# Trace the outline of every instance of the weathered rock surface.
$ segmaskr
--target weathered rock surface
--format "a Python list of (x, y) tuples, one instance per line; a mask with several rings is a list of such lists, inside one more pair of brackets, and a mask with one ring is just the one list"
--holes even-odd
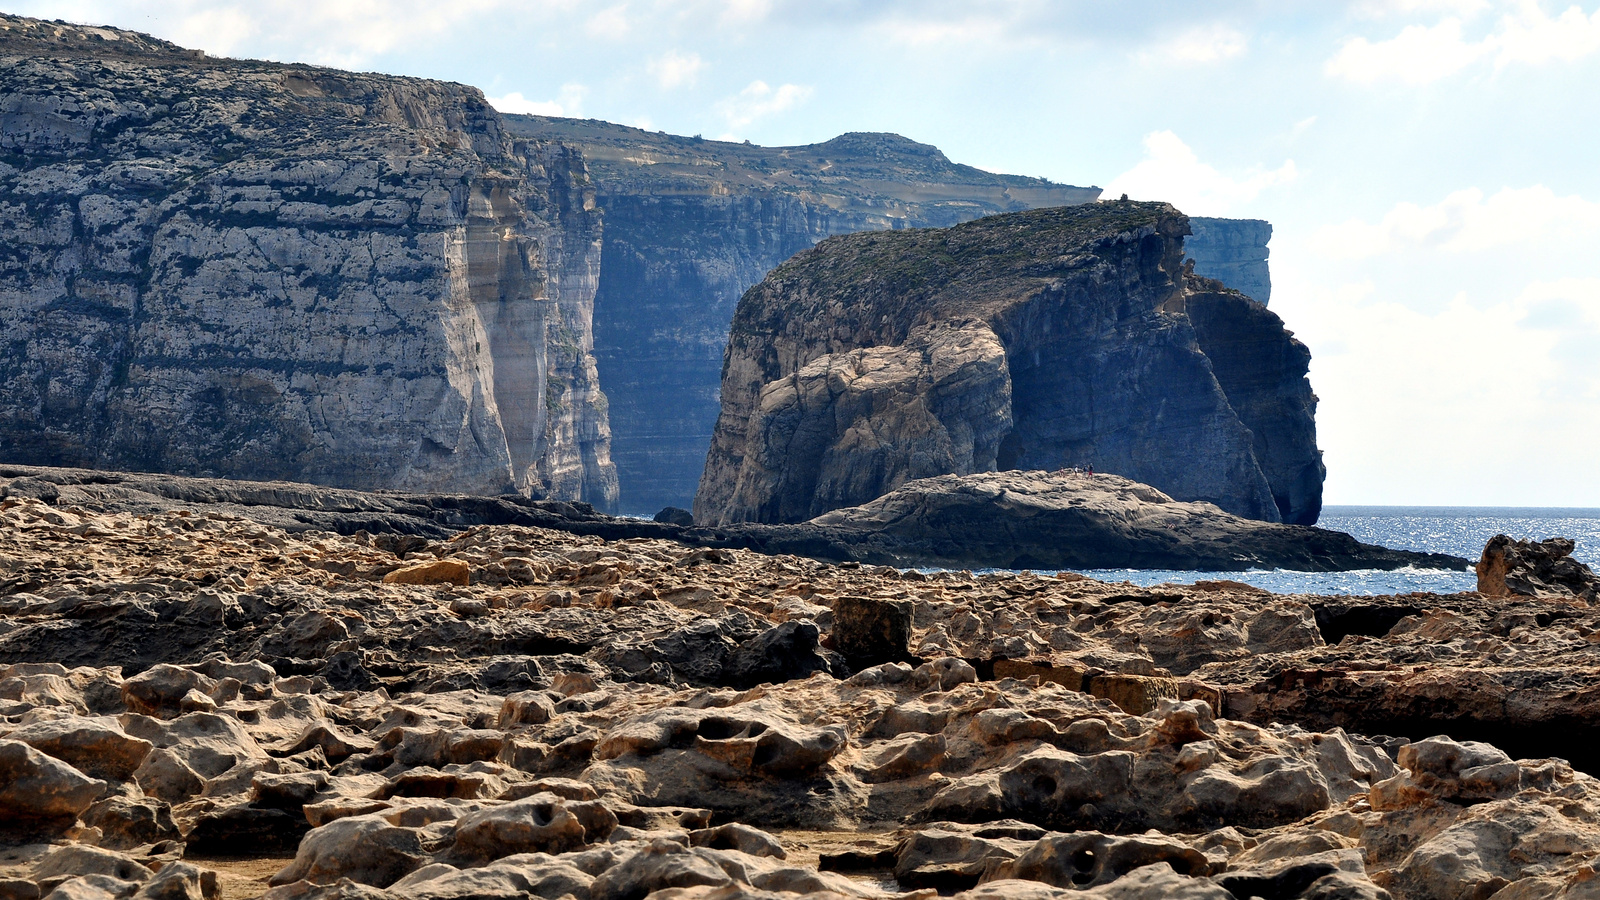
[(999, 215), (945, 229), (865, 234), (829, 239), (777, 269), (742, 299), (731, 330), (721, 386), (722, 409), (694, 506), (697, 523), (796, 522), (875, 499), (913, 479), (949, 474), (1088, 466), (1146, 483), (1182, 500), (1207, 500), (1234, 514), (1267, 521), (1312, 525), (1320, 512), (1323, 469), (1315, 443), (1313, 394), (1305, 377), (1310, 355), (1266, 308), (1180, 266), (1188, 219), (1166, 204), (1118, 202)]
[(600, 218), (582, 156), (557, 142), (513, 138), (477, 90), (459, 85), (292, 65), (212, 59), (136, 33), (3, 16), (0, 23), (0, 325), (8, 343), (0, 364), (0, 457), (9, 462), (125, 468), (370, 488), (409, 488), (566, 498), (613, 506), (617, 495), (604, 407), (591, 352), (591, 311), (600, 264)]
[(948, 225), (1004, 211), (1092, 202), (1100, 190), (994, 173), (950, 162), (938, 149), (891, 134), (851, 133), (823, 143), (796, 147), (765, 147), (664, 134), (604, 122), (531, 116), (506, 116), (511, 134), (575, 146), (583, 152), (607, 218), (595, 312), (595, 352), (609, 404), (623, 510), (647, 516), (668, 505), (686, 507), (692, 501), (719, 410), (717, 395), (730, 324), (740, 295), (788, 258), (827, 237), (851, 232)]
[(949, 475), (911, 481), (873, 502), (820, 515), (809, 524), (857, 536), (840, 539), (857, 547), (861, 557), (903, 565), (926, 564), (953, 566), (1023, 568), (1157, 568), (1226, 571), (1266, 568), (1318, 571), (1417, 567), (1467, 569), (1469, 561), (1448, 555), (1396, 551), (1360, 543), (1348, 535), (1313, 527), (1264, 523), (1231, 515), (1203, 502), (1180, 503), (1148, 486), (1115, 475), (1010, 471), (961, 476)]
[[(1143, 589), (1072, 576), (928, 574), (706, 547), (640, 535), (616, 541), (524, 526), (479, 526), (439, 539), (285, 531), (215, 509), (104, 513), (15, 495), (0, 499), (0, 780), (9, 846), (0, 846), (0, 883), (9, 896), (217, 897), (219, 862), (200, 855), (268, 854), (277, 873), (251, 890), (274, 898), (551, 897), (881, 898), (922, 886), (977, 898), (1337, 898), (1584, 897), (1600, 854), (1600, 756), (1594, 758), (1600, 612), (1577, 600), (1420, 595), (1387, 598), (1280, 596), (1228, 582)], [(431, 560), (461, 561), (469, 583), (406, 584), (383, 576)], [(901, 659), (875, 663), (856, 651), (864, 645)]]
[(1552, 538), (1539, 542), (1515, 540), (1505, 535), (1496, 535), (1487, 544), (1477, 565), (1478, 591), (1488, 596), (1501, 597), (1512, 595), (1538, 597), (1573, 598), (1591, 603), (1600, 602), (1600, 578), (1586, 565), (1570, 557), (1575, 545), (1570, 539)]

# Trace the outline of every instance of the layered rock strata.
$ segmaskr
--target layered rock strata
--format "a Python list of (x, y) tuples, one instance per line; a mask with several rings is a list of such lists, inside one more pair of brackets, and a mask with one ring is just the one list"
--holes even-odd
[(692, 500), (718, 413), (718, 387), (729, 328), (739, 297), (790, 256), (829, 236), (860, 231), (949, 225), (998, 212), (1093, 202), (1100, 190), (987, 172), (951, 162), (936, 148), (890, 134), (850, 133), (817, 145), (766, 147), (677, 136), (595, 121), (508, 115), (511, 133), (580, 147), (587, 160), (607, 219), (595, 314), (595, 351), (610, 406), (613, 446), (626, 511), (649, 515), (666, 506), (687, 507)]
[(1359, 543), (1345, 533), (1245, 520), (1201, 503), (1177, 503), (1154, 489), (1115, 476), (1022, 472), (918, 480), (862, 507), (842, 509), (803, 524), (700, 527), (673, 515), (651, 521), (605, 515), (582, 503), (442, 494), (369, 493), (289, 483), (262, 483), (0, 465), (0, 498), (38, 499), (101, 512), (227, 514), (292, 531), (386, 534), (402, 543), (482, 525), (535, 526), (606, 539), (659, 538), (710, 549), (745, 549), (802, 555), (821, 560), (899, 566), (1210, 569), (1284, 568), (1305, 571), (1415, 568), (1469, 569), (1470, 561), (1446, 555), (1393, 550)]
[(1273, 522), (1313, 524), (1320, 512), (1323, 468), (1315, 443), (1314, 398), (1306, 377), (1310, 354), (1265, 307), (1181, 266), (1188, 219), (1167, 204), (1118, 202), (1000, 215), (944, 229), (853, 235), (829, 240), (780, 267), (741, 300), (725, 355), (720, 415), (693, 511), (698, 523), (794, 522), (870, 501), (915, 478), (1012, 469), (1091, 467), (1147, 484), (1181, 500), (1206, 500), (1233, 514)]
[(1270, 302), (1271, 285), (1268, 261), (1272, 227), (1268, 221), (1254, 219), (1227, 219), (1207, 217), (1190, 217), (1192, 234), (1185, 240), (1185, 253), (1195, 262), (1194, 269), (1197, 274), (1220, 281), (1265, 306)]
[(411, 488), (564, 497), (612, 506), (617, 497), (604, 404), (591, 352), (591, 311), (600, 263), (600, 217), (581, 155), (557, 143), (513, 138), (476, 89), (443, 83), (238, 60), (216, 60), (129, 32), (3, 16), (0, 23), (0, 321), (9, 348), (0, 361), (0, 457), (10, 462), (98, 466), (245, 478), (283, 478), (360, 488)]
[[(1594, 668), (1595, 611), (1580, 604), (1421, 595), (1393, 598), (1280, 597), (1228, 582), (1140, 589), (1072, 576), (925, 574), (689, 547), (659, 539), (610, 542), (535, 528), (482, 527), (401, 548), (370, 537), (286, 532), (222, 513), (103, 514), (11, 496), (0, 512), (0, 820), (10, 842), (0, 856), (0, 880), (9, 896), (501, 897), (660, 898), (892, 897), (928, 887), (966, 898), (1335, 898), (1586, 897), (1600, 853), (1600, 781), (1554, 757), (1593, 741), (1581, 725), (1518, 760), (1492, 745), (1424, 731), (1380, 739), (1339, 727), (1282, 725), (1247, 678), (1302, 658), (1411, 686), (1419, 702), (1511, 666)], [(872, 606), (907, 614), (879, 653), (913, 658), (847, 668), (829, 647)], [(1361, 630), (1351, 609), (1395, 603), (1419, 610)], [(466, 568), (469, 584), (388, 577), (447, 563)], [(1500, 736), (1537, 723), (1533, 703)], [(1431, 684), (1408, 681), (1448, 660)]]

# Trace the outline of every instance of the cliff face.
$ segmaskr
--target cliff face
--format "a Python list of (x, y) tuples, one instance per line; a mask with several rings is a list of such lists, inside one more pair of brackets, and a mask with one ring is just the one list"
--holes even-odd
[(233, 60), (217, 61), (133, 33), (0, 16), (0, 322), (9, 345), (0, 363), (0, 457), (13, 462), (135, 469), (254, 479), (278, 478), (341, 486), (546, 495), (614, 505), (617, 492), (606, 417), (591, 350), (590, 317), (600, 264), (600, 218), (581, 155), (557, 143), (513, 139), (476, 89), (443, 83)]
[(1190, 217), (1192, 234), (1185, 240), (1185, 250), (1188, 257), (1194, 260), (1194, 271), (1199, 275), (1218, 280), (1264, 305), (1270, 301), (1271, 288), (1268, 260), (1272, 226), (1264, 220)]
[(508, 115), (508, 129), (517, 135), (561, 141), (583, 149), (606, 214), (606, 233), (595, 312), (595, 352), (607, 394), (624, 510), (649, 514), (667, 505), (686, 506), (693, 495), (719, 411), (718, 389), (729, 326), (740, 296), (784, 260), (828, 236), (862, 231), (950, 225), (998, 212), (1092, 202), (1100, 191), (993, 173), (949, 162), (936, 148), (889, 134), (848, 134), (822, 144), (772, 148), (668, 135), (594, 121)]
[(944, 229), (830, 238), (777, 269), (742, 298), (732, 326), (721, 386), (722, 408), (695, 502), (695, 519), (705, 522), (793, 522), (869, 501), (912, 479), (943, 474), (1088, 466), (1149, 484), (1181, 500), (1205, 500), (1247, 518), (1311, 525), (1318, 515), (1323, 471), (1314, 438), (1314, 398), (1305, 375), (1310, 356), (1267, 309), (1209, 280), (1185, 274), (1181, 263), (1188, 219), (1166, 204), (1120, 203), (1046, 209), (992, 217)]

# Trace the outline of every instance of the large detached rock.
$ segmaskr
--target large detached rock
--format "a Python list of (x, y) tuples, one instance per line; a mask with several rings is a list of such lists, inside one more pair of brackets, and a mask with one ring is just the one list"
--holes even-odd
[(1263, 305), (1184, 269), (1183, 242), (1190, 220), (1167, 204), (1118, 202), (1009, 213), (941, 229), (862, 234), (830, 239), (779, 267), (739, 301), (723, 366), (722, 409), (695, 502), (694, 520), (705, 524), (797, 522), (874, 499), (912, 480), (938, 475), (1085, 466), (1145, 483), (1182, 500), (1207, 500), (1238, 516), (1313, 525), (1320, 511), (1323, 468), (1315, 437), (1308, 352)]

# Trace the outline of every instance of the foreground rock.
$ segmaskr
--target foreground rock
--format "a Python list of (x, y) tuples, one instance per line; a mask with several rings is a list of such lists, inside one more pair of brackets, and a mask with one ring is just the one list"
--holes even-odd
[(1360, 543), (1346, 534), (1309, 527), (1263, 523), (1231, 515), (1203, 502), (1180, 503), (1148, 486), (1118, 476), (1036, 472), (1004, 472), (917, 479), (868, 504), (823, 514), (810, 524), (860, 534), (854, 541), (864, 558), (910, 564), (1023, 568), (1147, 568), (1232, 571), (1260, 568), (1325, 571), (1406, 567), (1466, 569), (1469, 561), (1448, 555), (1396, 551)]
[(1515, 540), (1505, 535), (1497, 535), (1488, 542), (1476, 567), (1479, 592), (1489, 596), (1513, 595), (1539, 597), (1576, 598), (1591, 603), (1600, 602), (1600, 577), (1587, 566), (1570, 557), (1575, 545), (1570, 539), (1552, 538), (1539, 542)]
[(918, 229), (832, 238), (786, 262), (742, 298), (731, 329), (720, 391), (722, 407), (693, 509), (696, 522), (803, 522), (831, 510), (868, 503), (912, 480), (940, 475), (1083, 466), (1117, 473), (1184, 500), (1207, 500), (1236, 515), (1273, 522), (1314, 525), (1320, 511), (1324, 471), (1315, 440), (1315, 399), (1306, 376), (1311, 355), (1265, 306), (1187, 270), (1182, 261), (1189, 219), (1167, 204), (1123, 201), (1009, 213), (941, 229)]
[[(0, 502), (0, 751), (12, 791), (0, 791), (0, 820), (9, 824), (0, 872), (9, 896), (215, 896), (210, 855), (266, 854), (279, 860), (269, 896), (298, 897), (877, 897), (925, 887), (972, 897), (1449, 898), (1586, 896), (1600, 849), (1600, 782), (1563, 760), (1597, 744), (1600, 701), (1583, 689), (1600, 671), (1600, 612), (1576, 602), (1457, 595), (1374, 598), (1276, 596), (1230, 582), (1142, 589), (1069, 576), (899, 572), (636, 537), (615, 541), (523, 526), (485, 526), (389, 549), (381, 536), (285, 531), (221, 512), (101, 513), (14, 495)], [(443, 560), (466, 566), (468, 583), (404, 584), (385, 575)], [(1409, 700), (1415, 713), (1396, 737), (1363, 736), (1356, 714), (1398, 712)], [(1501, 746), (1521, 735), (1537, 737), (1509, 755)]]
[[(1345, 534), (1304, 527), (1271, 525), (1231, 516), (1203, 503), (1176, 503), (1153, 489), (1112, 476), (1017, 472), (921, 480), (864, 507), (836, 511), (809, 523), (776, 526), (753, 524), (713, 527), (613, 517), (582, 503), (442, 494), (371, 493), (278, 482), (267, 483), (0, 465), (0, 496), (36, 499), (102, 512), (223, 514), (289, 530), (374, 534), (378, 546), (401, 553), (474, 526), (511, 525), (540, 527), (611, 540), (653, 537), (711, 549), (735, 548), (882, 565), (910, 565), (1110, 568), (1127, 567), (1234, 570), (1262, 567), (1316, 571), (1405, 567), (1467, 569), (1469, 561), (1444, 555), (1396, 551), (1360, 544)], [(463, 573), (451, 564), (430, 563), (428, 568), (387, 573), (395, 580), (458, 580)]]

